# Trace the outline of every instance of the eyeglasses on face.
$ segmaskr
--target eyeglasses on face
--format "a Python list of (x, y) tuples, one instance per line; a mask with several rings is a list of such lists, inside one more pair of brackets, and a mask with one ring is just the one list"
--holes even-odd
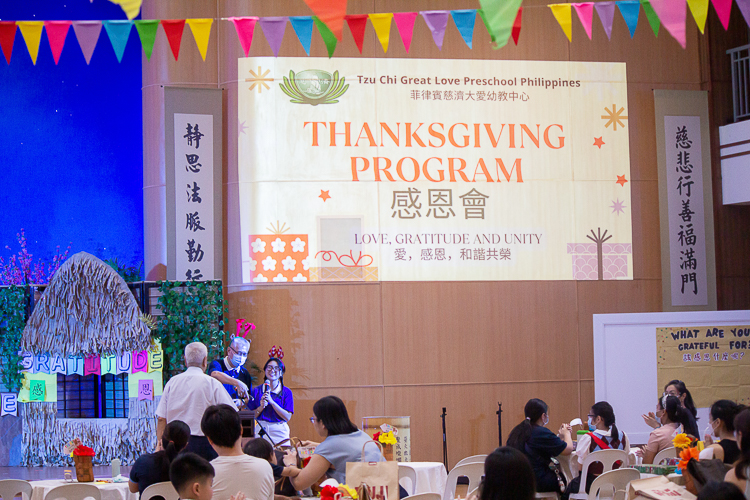
[(310, 422), (314, 424), (317, 420), (317, 418), (315, 417), (311, 417), (309, 418)]
[(235, 353), (241, 356), (246, 356), (248, 355), (248, 351), (241, 351), (234, 348), (230, 346), (230, 349)]
[(265, 371), (270, 372), (280, 372), (281, 370), (281, 368), (274, 365), (268, 365), (265, 369)]

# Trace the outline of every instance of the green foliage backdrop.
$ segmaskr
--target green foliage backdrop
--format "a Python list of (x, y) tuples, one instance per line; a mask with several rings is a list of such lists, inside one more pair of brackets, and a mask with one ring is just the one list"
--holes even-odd
[(22, 374), (18, 372), (18, 367), (21, 357), (17, 354), (20, 349), (22, 333), (26, 322), (26, 298), (25, 289), (19, 286), (0, 287), (0, 346), (2, 346), (2, 354), (0, 358), (0, 381), (10, 392), (18, 392), (21, 386)]

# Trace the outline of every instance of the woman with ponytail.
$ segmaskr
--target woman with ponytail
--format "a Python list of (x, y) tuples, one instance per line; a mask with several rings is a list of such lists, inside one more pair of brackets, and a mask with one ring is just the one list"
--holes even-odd
[(750, 480), (748, 480), (750, 475), (750, 409), (743, 409), (735, 418), (733, 424), (735, 437), (740, 449), (740, 456), (733, 469), (728, 472), (725, 477), (725, 481), (737, 485), (745, 494), (746, 498), (750, 498)]
[[(697, 411), (691, 394), (683, 381), (674, 379), (668, 382), (664, 388), (664, 396), (674, 396), (678, 398), (682, 407), (687, 410), (684, 416), (685, 422), (683, 432), (700, 439), (700, 435), (697, 423)], [(659, 428), (661, 424), (653, 412), (641, 416), (647, 424), (653, 428)]]
[(656, 415), (661, 425), (650, 433), (648, 443), (638, 452), (643, 458), (643, 464), (651, 464), (659, 451), (673, 446), (672, 438), (682, 430), (683, 433), (691, 421), (694, 422), (688, 409), (683, 407), (678, 397), (669, 395), (665, 395), (658, 400)]
[(179, 420), (173, 420), (166, 426), (161, 439), (159, 451), (141, 456), (136, 460), (130, 472), (128, 488), (133, 493), (137, 492), (141, 495), (148, 486), (161, 482), (169, 481), (169, 469), (171, 463), (177, 455), (187, 444), (190, 434), (190, 428), (186, 423)]
[(557, 475), (549, 467), (551, 458), (561, 455), (570, 455), (574, 449), (571, 436), (571, 429), (569, 425), (562, 424), (557, 435), (545, 427), (549, 421), (548, 408), (545, 402), (539, 399), (532, 399), (527, 402), (524, 409), (525, 419), (512, 430), (507, 440), (506, 445), (517, 449), (526, 455), (530, 462), (535, 475), (537, 492), (555, 492), (559, 491)]
[[(579, 491), (581, 478), (580, 473), (583, 464), (588, 455), (596, 451), (607, 449), (622, 449), (629, 455), (630, 449), (629, 439), (626, 434), (617, 428), (615, 421), (615, 415), (612, 407), (607, 401), (601, 401), (592, 406), (588, 415), (588, 425), (589, 433), (579, 437), (576, 448), (579, 476), (573, 479), (569, 485), (563, 498), (567, 498), (570, 492), (575, 492)], [(596, 462), (589, 465), (586, 481), (586, 492), (589, 492), (591, 484), (603, 471), (602, 463)]]
[(736, 417), (746, 407), (729, 400), (719, 400), (711, 405), (709, 415), (709, 425), (711, 429), (711, 434), (705, 436), (704, 441), (706, 445), (706, 449), (701, 452), (701, 458), (713, 458), (722, 460), (726, 464), (733, 464), (740, 456), (740, 451), (737, 440), (734, 436), (734, 421)]

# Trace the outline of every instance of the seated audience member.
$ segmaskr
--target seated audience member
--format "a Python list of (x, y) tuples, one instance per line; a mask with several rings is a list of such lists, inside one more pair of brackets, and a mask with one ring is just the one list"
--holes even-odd
[(738, 414), (734, 421), (735, 435), (736, 440), (739, 444), (740, 456), (733, 469), (728, 472), (725, 477), (725, 481), (732, 483), (739, 487), (744, 492), (746, 497), (750, 499), (750, 482), (748, 479), (750, 475), (750, 409), (745, 409)]
[(656, 416), (660, 419), (661, 426), (655, 429), (650, 433), (647, 445), (641, 448), (637, 453), (643, 457), (643, 463), (651, 464), (658, 452), (670, 447), (675, 446), (672, 441), (675, 435), (679, 433), (690, 421), (689, 414), (691, 413), (685, 407), (681, 406), (680, 401), (676, 396), (666, 395), (658, 400)]
[(535, 485), (534, 472), (526, 456), (515, 448), (506, 446), (495, 449), (485, 460), (484, 469), (485, 475), (480, 485), (478, 499), (483, 500), (533, 500), (535, 495)]
[(741, 490), (736, 485), (726, 482), (721, 482), (711, 481), (706, 484), (698, 495), (696, 500), (745, 500), (745, 496)]
[(214, 469), (208, 461), (193, 453), (188, 452), (180, 455), (173, 460), (169, 469), (169, 479), (177, 492), (181, 500), (211, 500), (213, 495), (212, 486), (214, 475)]
[(190, 427), (185, 423), (177, 419), (167, 424), (161, 438), (161, 450), (140, 456), (135, 462), (130, 471), (128, 484), (130, 492), (142, 494), (148, 486), (161, 482), (169, 481), (169, 475), (170, 465), (177, 455), (186, 445), (190, 437)]
[(557, 435), (545, 427), (549, 423), (548, 406), (541, 399), (531, 399), (525, 404), (524, 413), (526, 418), (511, 431), (506, 444), (524, 453), (530, 462), (535, 476), (537, 492), (558, 492), (559, 488), (557, 475), (549, 467), (552, 458), (561, 455), (570, 455), (574, 449), (571, 437), (571, 427), (565, 423), (561, 425)]
[[(583, 463), (590, 453), (606, 449), (617, 449), (624, 450), (626, 454), (630, 454), (630, 447), (627, 435), (622, 431), (618, 430), (615, 424), (615, 415), (612, 407), (608, 402), (600, 401), (591, 407), (588, 417), (588, 425), (589, 433), (579, 437), (576, 447), (577, 463), (579, 476), (573, 479), (567, 488), (563, 498), (567, 499), (570, 492), (579, 492)], [(585, 491), (588, 493), (593, 482), (603, 471), (602, 463), (595, 462), (590, 464), (587, 474)]]
[[(325, 439), (319, 444), (310, 442), (305, 444), (317, 444), (316, 449), (309, 462), (296, 477), (292, 478), (292, 484), (296, 490), (305, 490), (323, 478), (326, 474), (340, 483), (346, 483), (346, 462), (360, 462), (364, 444), (373, 441), (371, 437), (359, 429), (351, 422), (346, 407), (341, 399), (335, 396), (327, 396), (317, 401), (314, 405), (313, 410), (314, 416), (310, 418), (316, 432)], [(364, 448), (366, 461), (370, 462), (385, 461), (376, 444), (371, 444)]]
[[(278, 464), (277, 458), (272, 445), (266, 440), (262, 438), (254, 438), (247, 442), (243, 448), (244, 453), (267, 461), (271, 464), (272, 471), (275, 479), (283, 477), (296, 477), (301, 470), (294, 465), (288, 465), (284, 462), (284, 466)], [(294, 455), (285, 455), (285, 461), (287, 456), (292, 456)]]
[[(688, 413), (685, 417), (684, 432), (698, 438), (700, 438), (697, 422), (697, 411), (690, 393), (683, 382), (679, 380), (672, 380), (665, 385), (664, 390), (664, 395), (674, 396), (679, 398), (681, 406), (687, 409)], [(656, 428), (661, 427), (661, 423), (653, 412), (650, 412), (642, 416), (645, 422), (651, 427)]]
[(229, 500), (231, 493), (240, 491), (248, 498), (254, 500), (274, 500), (274, 485), (273, 472), (268, 461), (244, 454), (241, 445), (241, 437), (242, 427), (240, 417), (233, 407), (223, 404), (208, 407), (205, 412), (201, 421), (201, 429), (218, 455), (211, 463), (215, 471), (215, 476), (213, 485), (214, 499), (219, 500)]
[(733, 464), (740, 456), (740, 450), (734, 434), (734, 419), (745, 407), (729, 400), (719, 400), (711, 405), (709, 413), (709, 425), (712, 430), (711, 435), (706, 435), (704, 441), (706, 448), (701, 454), (702, 458), (713, 458), (722, 460), (726, 464)]

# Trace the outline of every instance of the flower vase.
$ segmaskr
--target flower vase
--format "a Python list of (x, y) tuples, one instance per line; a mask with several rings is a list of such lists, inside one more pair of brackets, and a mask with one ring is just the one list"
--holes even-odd
[(387, 461), (394, 461), (394, 445), (390, 444), (380, 443), (383, 449), (383, 455)]
[(88, 456), (78, 456), (74, 455), (73, 457), (75, 465), (76, 474), (78, 482), (93, 482), (94, 480), (93, 468), (92, 459), (94, 457)]

